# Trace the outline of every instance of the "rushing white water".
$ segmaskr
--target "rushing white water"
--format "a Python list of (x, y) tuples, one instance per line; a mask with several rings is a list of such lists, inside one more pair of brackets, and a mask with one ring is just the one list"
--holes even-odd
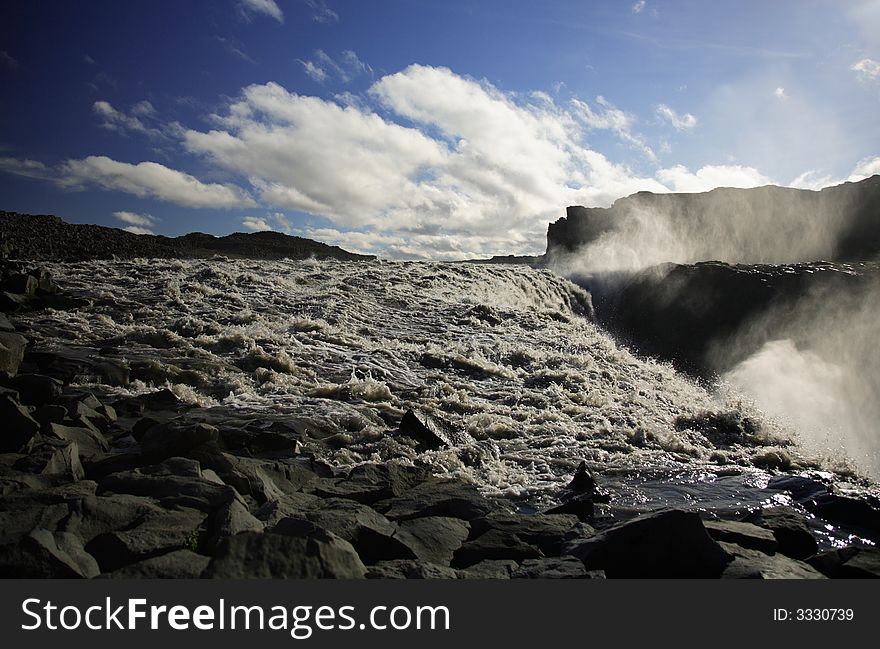
[[(342, 465), (399, 458), (430, 462), (438, 472), (464, 476), (491, 492), (538, 503), (566, 482), (579, 460), (586, 459), (621, 501), (641, 506), (683, 502), (734, 507), (751, 500), (768, 475), (754, 466), (769, 457), (802, 462), (792, 449), (780, 447), (779, 431), (767, 423), (751, 440), (720, 440), (680, 421), (713, 411), (761, 419), (733, 396), (722, 401), (663, 364), (634, 357), (590, 321), (590, 295), (554, 273), (525, 267), (463, 264), (311, 261), (167, 260), (98, 261), (48, 266), (66, 291), (89, 298), (92, 306), (74, 311), (45, 311), (19, 317), (38, 348), (79, 347), (132, 363), (158, 362), (157, 378), (136, 380), (128, 390), (143, 393), (165, 384), (187, 401), (236, 413), (282, 412), (309, 423), (307, 433), (333, 442), (318, 446), (327, 460)], [(396, 422), (407, 409), (443, 418), (475, 439), (468, 447), (419, 454), (395, 437)], [(124, 389), (98, 386), (105, 393)]]

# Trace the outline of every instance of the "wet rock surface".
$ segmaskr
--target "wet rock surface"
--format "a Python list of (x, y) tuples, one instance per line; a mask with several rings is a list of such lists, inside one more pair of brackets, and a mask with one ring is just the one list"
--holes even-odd
[[(486, 494), (463, 478), (438, 477), (418, 456), (338, 467), (321, 460), (328, 448), (338, 452), (338, 430), (329, 435), (319, 412), (296, 415), (238, 410), (215, 403), (200, 406), (179, 397), (186, 393), (161, 384), (135, 393), (129, 389), (132, 365), (106, 346), (101, 357), (38, 346), (14, 329), (22, 309), (80, 309), (77, 302), (38, 303), (41, 290), (64, 298), (47, 274), (18, 267), (8, 287), (24, 290), (0, 328), (25, 340), (19, 366), (0, 377), (0, 577), (77, 578), (445, 578), (453, 579), (672, 577), (760, 577), (765, 578), (876, 577), (877, 550), (856, 545), (834, 550), (818, 543), (811, 515), (851, 526), (870, 538), (877, 530), (877, 506), (808, 476), (781, 476), (768, 484), (767, 493), (790, 495), (791, 506), (766, 509), (726, 520), (702, 520), (697, 513), (678, 509), (632, 511), (617, 506), (598, 462), (576, 462), (546, 508), (528, 511), (510, 499)], [(446, 454), (470, 468), (493, 452), (490, 443), (411, 411), (383, 409), (390, 439), (406, 437), (424, 454)], [(741, 420), (715, 414), (682, 419), (681, 429), (711, 437), (719, 448), (740, 444), (756, 432)], [(356, 432), (365, 424), (353, 416), (344, 426)]]

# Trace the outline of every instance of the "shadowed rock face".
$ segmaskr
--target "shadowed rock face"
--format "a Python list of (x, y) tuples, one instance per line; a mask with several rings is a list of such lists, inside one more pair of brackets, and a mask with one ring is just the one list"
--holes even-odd
[[(617, 201), (609, 208), (568, 207), (566, 217), (548, 225), (547, 254), (575, 252), (617, 232), (637, 250), (644, 250), (645, 238), (663, 241), (669, 256), (645, 260), (643, 267), (661, 261), (690, 262), (716, 259), (732, 263), (785, 263), (810, 260), (848, 261), (874, 258), (880, 251), (880, 175), (855, 183), (847, 183), (817, 191), (770, 186), (748, 189), (719, 188), (705, 193), (659, 194), (640, 192)], [(605, 269), (592, 268), (596, 273)]]
[(38, 216), (0, 211), (0, 257), (18, 259), (72, 261), (112, 258), (204, 258), (219, 255), (231, 257), (259, 259), (278, 259), (331, 258), (351, 261), (368, 260), (375, 257), (351, 253), (338, 247), (276, 232), (236, 233), (222, 237), (201, 233), (193, 233), (174, 238), (154, 235), (137, 235), (118, 229), (94, 225), (70, 224), (55, 216), (42, 215)]
[(777, 265), (731, 265), (719, 262), (703, 262), (691, 265), (667, 264), (637, 273), (615, 293), (595, 302), (597, 317), (600, 322), (643, 352), (673, 362), (680, 368), (696, 375), (707, 377), (715, 372), (722, 373), (758, 349), (766, 340), (758, 336), (745, 340), (744, 344), (722, 350), (723, 343), (770, 309), (782, 310), (793, 307), (807, 295), (820, 295), (824, 292), (854, 294), (867, 290), (880, 280), (880, 266), (875, 263), (844, 264), (823, 262)]

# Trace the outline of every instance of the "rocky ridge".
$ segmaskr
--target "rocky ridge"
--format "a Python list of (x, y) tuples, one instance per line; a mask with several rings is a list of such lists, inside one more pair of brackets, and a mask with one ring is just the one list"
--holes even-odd
[(274, 232), (236, 233), (221, 237), (200, 233), (192, 233), (178, 237), (133, 234), (120, 229), (91, 225), (66, 223), (57, 216), (22, 214), (0, 210), (0, 257), (18, 259), (77, 261), (92, 259), (127, 258), (207, 258), (218, 255), (234, 258), (277, 259), (331, 258), (352, 261), (373, 259), (373, 256), (354, 254), (335, 246), (331, 246), (307, 239)]

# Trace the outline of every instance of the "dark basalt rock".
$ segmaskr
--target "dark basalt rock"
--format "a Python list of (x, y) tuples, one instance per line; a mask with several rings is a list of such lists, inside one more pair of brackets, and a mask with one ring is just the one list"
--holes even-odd
[(472, 485), (456, 481), (433, 480), (416, 486), (401, 496), (376, 503), (375, 507), (391, 520), (404, 520), (428, 516), (445, 516), (467, 520), (483, 517), (504, 507), (499, 503), (493, 503), (488, 500)]
[(750, 523), (719, 520), (704, 521), (705, 527), (711, 537), (717, 541), (735, 544), (743, 548), (755, 550), (768, 554), (775, 553), (779, 545), (772, 531)]
[(447, 517), (430, 516), (401, 521), (394, 533), (394, 538), (408, 548), (417, 559), (429, 563), (447, 566), (452, 562), (454, 554), (468, 538), (470, 530), (467, 523), (458, 519)]
[(875, 548), (848, 547), (841, 549), (824, 552), (810, 558), (806, 561), (814, 568), (830, 578), (868, 578), (873, 579), (880, 578), (880, 550)]
[(457, 568), (466, 568), (484, 560), (502, 560), (507, 559), (518, 561), (543, 558), (543, 554), (537, 546), (527, 543), (518, 536), (501, 530), (491, 530), (470, 541), (466, 542), (455, 552), (452, 565)]
[(39, 579), (62, 578), (91, 578), (97, 576), (100, 571), (94, 558), (84, 550), (81, 540), (73, 534), (62, 532), (54, 532), (44, 529), (35, 529), (17, 544), (0, 550), (0, 578), (35, 578)]
[(133, 563), (102, 576), (106, 578), (117, 579), (195, 579), (200, 577), (210, 562), (210, 557), (195, 553), (189, 550), (184, 549), (170, 552), (138, 562)]
[(369, 568), (365, 578), (372, 579), (455, 579), (459, 577), (459, 572), (451, 568), (417, 560), (394, 560), (380, 562)]
[(27, 339), (23, 336), (17, 333), (0, 331), (0, 371), (12, 375), (17, 373), (24, 357), (25, 349), (27, 345)]
[(141, 440), (141, 451), (145, 461), (149, 463), (155, 463), (171, 457), (182, 456), (193, 449), (208, 445), (216, 445), (218, 438), (218, 429), (210, 424), (172, 421), (162, 424), (157, 424), (146, 431)]
[(581, 559), (587, 569), (601, 569), (611, 578), (715, 578), (720, 577), (731, 557), (707, 532), (698, 514), (674, 509), (647, 514), (607, 529), (586, 540), (569, 542), (563, 548), (563, 553)]
[(471, 539), (478, 539), (482, 535), (491, 531), (495, 531), (515, 536), (527, 543), (536, 546), (547, 556), (558, 556), (561, 552), (563, 540), (566, 533), (579, 523), (578, 516), (567, 514), (507, 514), (500, 512), (495, 512), (484, 518), (480, 518), (471, 522)]
[(330, 533), (319, 529), (299, 535), (245, 532), (223, 540), (205, 572), (206, 577), (228, 579), (262, 579), (271, 578), (308, 579), (323, 578), (352, 579), (363, 578), (367, 571), (354, 549), (349, 543)]
[[(572, 557), (563, 557), (559, 558), (525, 559), (511, 575), (511, 579), (576, 579), (597, 578), (597, 571), (588, 572), (581, 561)], [(600, 578), (604, 578), (603, 572)]]
[(24, 373), (5, 379), (0, 375), (0, 385), (18, 391), (20, 403), (31, 406), (40, 406), (50, 404), (58, 400), (61, 395), (63, 384), (56, 379), (44, 375)]
[(749, 516), (747, 520), (772, 531), (779, 545), (777, 551), (795, 559), (805, 559), (816, 554), (818, 547), (817, 542), (802, 514), (791, 508), (782, 506), (763, 509)]
[(806, 563), (802, 562), (781, 554), (769, 555), (757, 550), (747, 549), (735, 544), (722, 542), (721, 545), (733, 558), (722, 574), (722, 578), (729, 579), (825, 579), (824, 575)]
[(32, 418), (26, 408), (19, 404), (11, 393), (0, 393), (0, 419), (3, 423), (3, 429), (0, 433), (0, 452), (20, 452), (28, 443), (40, 430), (40, 424)]
[(474, 443), (473, 438), (466, 433), (454, 429), (451, 425), (436, 417), (425, 415), (420, 418), (411, 410), (407, 410), (400, 423), (398, 434), (413, 439), (417, 444), (417, 450), (421, 451), (428, 450), (435, 450), (443, 448), (453, 448)]

